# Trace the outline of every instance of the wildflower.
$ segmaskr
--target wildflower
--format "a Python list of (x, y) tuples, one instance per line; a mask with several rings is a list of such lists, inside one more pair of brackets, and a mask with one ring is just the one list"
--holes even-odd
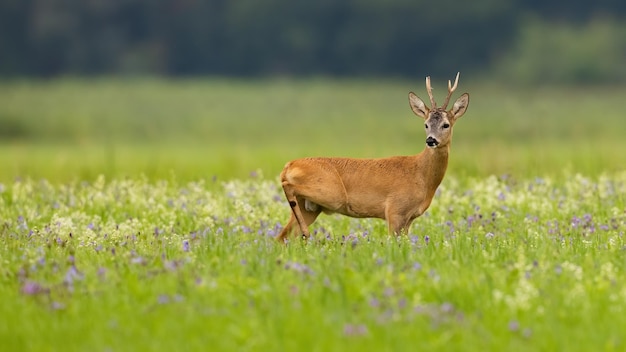
[(21, 230), (28, 230), (28, 226), (26, 221), (24, 217), (21, 215), (20, 215), (17, 220), (18, 225), (17, 228)]
[(169, 296), (165, 294), (162, 294), (157, 297), (157, 303), (163, 305), (161, 304), (166, 304), (170, 302), (170, 300)]
[(54, 301), (53, 303), (52, 301), (51, 308), (53, 310), (61, 310), (66, 308), (65, 304), (64, 304), (60, 302)]
[(285, 269), (289, 269), (298, 272), (311, 275), (315, 273), (307, 266), (307, 265), (295, 262), (290, 262), (286, 264), (285, 265)]
[(43, 287), (39, 284), (35, 282), (31, 281), (27, 281), (22, 285), (21, 290), (20, 290), (22, 294), (27, 295), (36, 295), (42, 293), (46, 293), (48, 290)]
[(132, 260), (130, 262), (133, 264), (137, 264), (144, 265), (146, 264), (146, 260), (142, 257), (140, 256), (136, 256), (130, 259)]
[(514, 332), (518, 331), (520, 327), (520, 326), (519, 322), (515, 320), (511, 320), (508, 324), (508, 327), (509, 331)]
[(454, 311), (454, 307), (451, 303), (447, 302), (444, 302), (440, 307), (441, 312), (444, 313), (450, 313)]
[(183, 240), (182, 245), (183, 251), (185, 252), (189, 252), (190, 250), (190, 245), (188, 240)]
[(97, 271), (97, 275), (102, 278), (106, 275), (107, 269), (103, 267), (99, 267)]
[(355, 325), (353, 324), (346, 324), (344, 327), (344, 335), (349, 336), (363, 336), (367, 334), (368, 330), (366, 326), (362, 324)]
[(379, 308), (380, 306), (380, 302), (377, 298), (373, 297), (375, 298), (370, 299), (369, 303), (370, 307), (375, 308)]
[(84, 278), (84, 274), (78, 271), (76, 267), (73, 264), (67, 271), (64, 278), (63, 282), (67, 285), (69, 286), (73, 285), (74, 281), (77, 280), (81, 280)]

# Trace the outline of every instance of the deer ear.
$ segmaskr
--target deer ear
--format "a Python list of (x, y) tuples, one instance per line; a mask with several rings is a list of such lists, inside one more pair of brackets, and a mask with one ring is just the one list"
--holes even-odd
[(426, 106), (423, 101), (412, 92), (410, 92), (409, 95), (409, 100), (410, 106), (412, 110), (416, 115), (421, 117), (425, 119), (427, 118), (429, 110)]
[(454, 119), (457, 119), (461, 117), (466, 111), (468, 107), (469, 103), (469, 95), (468, 93), (464, 93), (463, 95), (456, 100), (452, 108), (449, 113), (453, 116)]

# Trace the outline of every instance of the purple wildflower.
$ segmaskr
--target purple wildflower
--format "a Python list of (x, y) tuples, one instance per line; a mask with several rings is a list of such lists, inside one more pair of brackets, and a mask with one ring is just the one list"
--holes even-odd
[(103, 267), (99, 267), (97, 271), (97, 275), (102, 278), (104, 278), (106, 274), (107, 270), (107, 269)]
[(47, 289), (46, 289), (39, 284), (35, 282), (31, 281), (27, 281), (22, 285), (21, 290), (20, 290), (22, 294), (29, 295), (36, 295), (38, 294), (47, 292)]
[(455, 228), (454, 225), (455, 224), (451, 221), (449, 220), (445, 222), (445, 226), (446, 225), (449, 227), (450, 233), (453, 233)]
[(21, 215), (20, 215), (17, 220), (18, 224), (17, 228), (21, 230), (28, 230), (28, 226), (26, 221), (24, 217)]
[(452, 303), (446, 302), (444, 302), (440, 307), (441, 312), (446, 314), (450, 313), (454, 311), (454, 307)]
[(130, 262), (132, 263), (130, 264), (137, 264), (144, 265), (146, 264), (146, 260), (142, 257), (140, 256), (136, 256), (132, 258), (131, 258)]
[(64, 304), (60, 302), (55, 301), (53, 302), (52, 302), (51, 306), (50, 306), (52, 310), (61, 310), (66, 308), (65, 304)]
[(530, 338), (532, 335), (532, 330), (529, 328), (525, 328), (522, 332), (522, 336), (525, 338)]
[(346, 324), (344, 327), (344, 335), (349, 336), (363, 336), (367, 334), (368, 330), (366, 326), (362, 324), (355, 325), (353, 324)]
[(377, 298), (373, 297), (375, 298), (370, 299), (369, 304), (372, 308), (379, 308), (380, 306), (380, 302)]
[(401, 298), (398, 302), (398, 308), (400, 309), (404, 309), (407, 305), (407, 299), (403, 297), (404, 298)]
[(562, 272), (562, 268), (561, 266), (557, 264), (555, 268), (555, 274), (560, 275)]
[(306, 274), (313, 275), (314, 273), (307, 265), (295, 262), (290, 262), (286, 264), (285, 265), (285, 269), (294, 270), (294, 271)]
[(520, 326), (519, 322), (515, 320), (513, 320), (508, 323), (508, 327), (509, 331), (513, 332), (517, 332), (519, 330)]
[(183, 240), (182, 245), (184, 253), (185, 252), (189, 252), (190, 250), (190, 245), (188, 240)]
[(65, 275), (63, 282), (67, 285), (72, 286), (75, 280), (81, 280), (84, 278), (84, 274), (78, 271), (74, 265), (72, 265), (68, 270)]
[(169, 296), (165, 294), (162, 294), (158, 296), (157, 299), (158, 304), (166, 304), (170, 302), (170, 300)]

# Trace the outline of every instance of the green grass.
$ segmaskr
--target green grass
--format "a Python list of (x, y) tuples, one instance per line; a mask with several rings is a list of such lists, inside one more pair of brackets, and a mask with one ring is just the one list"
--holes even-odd
[[(44, 177), (51, 180), (66, 181), (103, 174), (110, 177), (145, 176), (157, 180), (172, 172), (187, 180), (217, 176), (222, 179), (247, 176), (251, 171), (260, 169), (267, 175), (276, 175), (287, 160), (306, 155), (369, 157), (413, 154), (423, 150), (425, 136), (420, 119), (412, 114), (408, 106), (407, 91), (413, 90), (424, 97), (423, 82), (389, 81), (278, 80), (240, 81), (216, 80), (66, 80), (45, 82), (19, 81), (0, 84), (0, 134), (4, 140), (0, 147), (0, 180), (9, 181), (21, 176)], [(619, 107), (626, 92), (624, 87), (547, 87), (530, 90), (479, 83), (462, 78), (459, 90), (471, 93), (469, 112), (456, 125), (449, 173), (456, 175), (481, 176), (511, 174), (528, 176), (559, 173), (564, 169), (594, 175), (606, 171), (620, 171), (626, 163), (624, 135), (626, 124)], [(440, 96), (445, 88), (436, 84), (435, 90)]]
[[(29, 81), (0, 83), (0, 346), (7, 351), (247, 350), (251, 351), (440, 350), (591, 350), (622, 351), (626, 345), (626, 262), (624, 258), (626, 217), (626, 144), (623, 137), (626, 125), (620, 110), (626, 87), (542, 87), (532, 90), (494, 85), (462, 77), (459, 90), (472, 95), (469, 110), (456, 126), (449, 170), (428, 212), (415, 222), (408, 237), (389, 238), (384, 221), (323, 216), (311, 227), (315, 235), (307, 242), (293, 240), (285, 247), (272, 238), (290, 216), (276, 177), (287, 160), (308, 155), (371, 157), (418, 153), (425, 143), (422, 122), (411, 113), (406, 99), (409, 89), (424, 97), (423, 82), (335, 80), (125, 80), (121, 79)], [(438, 97), (445, 88), (440, 83), (434, 87)]]
[(623, 254), (626, 223), (626, 173), (590, 178), (573, 174), (565, 184), (546, 178), (529, 181), (491, 178), (462, 182), (452, 177), (440, 190), (431, 209), (413, 227), (408, 237), (387, 238), (384, 221), (324, 216), (314, 226), (318, 233), (307, 243), (294, 239), (285, 247), (272, 238), (289, 214), (275, 182), (257, 179), (210, 183), (151, 182), (146, 180), (99, 180), (55, 186), (45, 182), (21, 181), (5, 186), (1, 194), (0, 254), (3, 264), (0, 270), (0, 334), (5, 349), (13, 351), (28, 350), (207, 350), (287, 350), (342, 351), (348, 349), (371, 350), (570, 350), (624, 350), (626, 319), (626, 265)]

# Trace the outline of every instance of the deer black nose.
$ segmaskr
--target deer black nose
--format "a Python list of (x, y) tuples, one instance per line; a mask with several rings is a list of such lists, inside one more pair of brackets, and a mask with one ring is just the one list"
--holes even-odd
[(430, 147), (434, 147), (438, 145), (439, 143), (436, 139), (432, 137), (428, 137), (426, 140), (426, 144)]

